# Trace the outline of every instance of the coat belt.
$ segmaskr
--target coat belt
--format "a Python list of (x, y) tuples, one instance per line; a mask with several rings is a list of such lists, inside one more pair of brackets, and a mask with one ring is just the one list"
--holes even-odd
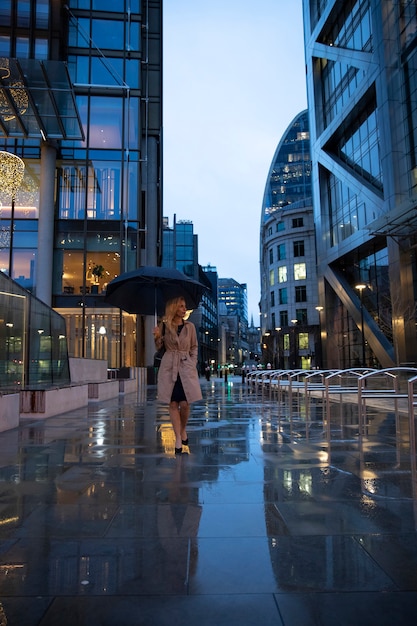
[(182, 350), (168, 350), (169, 353), (172, 353), (172, 381), (175, 383), (177, 379), (179, 371), (180, 361), (189, 359), (189, 355), (188, 351)]

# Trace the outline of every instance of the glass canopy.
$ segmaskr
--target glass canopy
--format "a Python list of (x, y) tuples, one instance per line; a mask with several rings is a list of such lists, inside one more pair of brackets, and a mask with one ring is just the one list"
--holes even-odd
[(28, 59), (15, 59), (0, 57), (0, 133), (7, 137), (15, 137), (53, 139), (71, 139), (75, 140), (84, 139), (83, 129), (76, 105), (75, 97), (66, 64), (59, 61)]

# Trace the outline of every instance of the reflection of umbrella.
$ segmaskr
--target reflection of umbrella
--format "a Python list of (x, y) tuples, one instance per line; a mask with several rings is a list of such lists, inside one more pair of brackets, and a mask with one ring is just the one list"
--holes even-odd
[(188, 309), (197, 308), (203, 293), (208, 289), (199, 282), (188, 277), (180, 271), (175, 269), (152, 266), (144, 266), (135, 270), (124, 273), (112, 280), (108, 285), (106, 291), (105, 301), (130, 313), (145, 315), (164, 314), (166, 300), (178, 297), (184, 297)]

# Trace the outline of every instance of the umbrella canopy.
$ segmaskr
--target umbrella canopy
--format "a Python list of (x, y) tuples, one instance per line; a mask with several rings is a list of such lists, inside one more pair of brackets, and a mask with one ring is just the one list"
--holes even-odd
[(105, 301), (110, 304), (118, 307), (129, 313), (134, 313), (144, 315), (160, 315), (164, 313), (167, 300), (178, 297), (184, 297), (188, 309), (193, 309), (197, 307), (203, 294), (207, 289), (203, 284), (188, 277), (180, 271), (175, 269), (152, 266), (143, 266), (132, 271), (124, 273), (114, 279), (107, 285)]

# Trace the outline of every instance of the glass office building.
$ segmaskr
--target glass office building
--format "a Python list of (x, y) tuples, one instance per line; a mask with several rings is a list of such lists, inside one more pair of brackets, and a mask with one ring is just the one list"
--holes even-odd
[(247, 284), (238, 282), (232, 278), (218, 278), (218, 285), (219, 330), (219, 337), (222, 344), (221, 349), (221, 364), (236, 367), (240, 366), (249, 359), (248, 324)]
[(65, 323), (64, 319), (56, 312), (37, 299), (0, 271), (0, 393), (16, 392), (25, 389), (32, 389), (69, 384), (70, 374)]
[(417, 156), (416, 143), (417, 115), (416, 82), (417, 70), (417, 7), (415, 2), (376, 0), (303, 0), (312, 161), (313, 200), (316, 226), (320, 303), (323, 307), (326, 364), (330, 367), (367, 366), (388, 366), (416, 362), (417, 346), (416, 328), (417, 274), (416, 251), (417, 235), (416, 188)]
[(144, 365), (151, 361), (154, 348), (145, 341), (149, 335), (148, 322), (105, 306), (104, 296), (107, 283), (121, 273), (142, 265), (158, 265), (161, 261), (162, 236), (161, 141), (162, 111), (162, 2), (154, 0), (34, 0), (18, 1), (4, 0), (0, 6), (0, 152), (19, 156), (25, 164), (25, 174), (16, 195), (1, 192), (0, 229), (0, 265), (2, 270), (66, 318), (70, 356), (107, 359), (109, 367)]
[(261, 214), (260, 244), (261, 298), (261, 324), (263, 361), (276, 368), (309, 368), (320, 364), (319, 321), (314, 222), (311, 198), (311, 164), (309, 127), (307, 111), (303, 111), (290, 123), (276, 149), (266, 181)]

